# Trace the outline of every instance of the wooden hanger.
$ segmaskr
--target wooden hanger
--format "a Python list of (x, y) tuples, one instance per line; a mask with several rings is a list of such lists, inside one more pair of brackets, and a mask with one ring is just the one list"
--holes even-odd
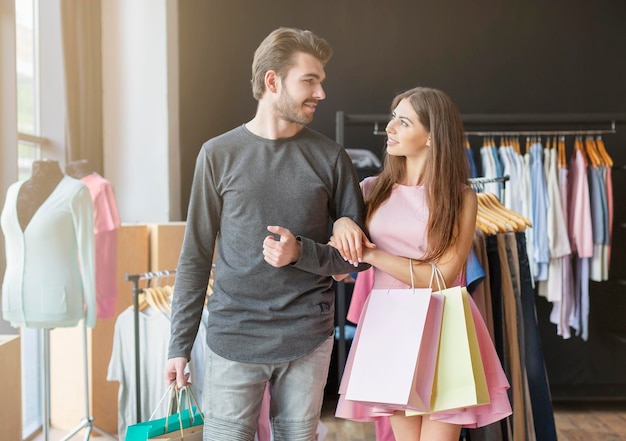
[(171, 285), (167, 285), (162, 287), (164, 293), (169, 301), (173, 294), (173, 288)]
[(588, 167), (587, 166), (589, 162), (586, 151), (583, 147), (583, 143), (582, 138), (580, 135), (575, 138), (575, 142), (574, 147), (575, 151), (583, 157), (585, 167)]
[(496, 195), (486, 192), (477, 194), (479, 203), (479, 207), (481, 206), (495, 216), (502, 220), (503, 223), (511, 225), (511, 229), (517, 232), (524, 231), (527, 226), (532, 226), (532, 223), (527, 219), (515, 211), (509, 209), (500, 202)]
[(584, 142), (584, 149), (590, 161), (592, 166), (597, 167), (602, 166), (602, 160), (598, 154), (595, 147), (595, 141), (591, 137), (587, 137)]
[(158, 293), (157, 288), (145, 288), (144, 291), (147, 303), (153, 308), (158, 311), (164, 311), (163, 306), (160, 297)]
[[(496, 195), (491, 193), (486, 193), (484, 197), (490, 199), (491, 203), (501, 212), (511, 217), (517, 221), (523, 231), (527, 227), (532, 227), (532, 222), (519, 213), (506, 207), (507, 206), (503, 205)], [(521, 224), (525, 224), (522, 226)]]
[(606, 150), (605, 145), (603, 141), (601, 136), (597, 136), (596, 143), (597, 149), (600, 155), (603, 159), (604, 165), (607, 167), (612, 167), (614, 163), (612, 159)]
[(139, 311), (145, 311), (149, 307), (151, 307), (158, 310), (159, 308), (158, 304), (155, 301), (153, 297), (151, 292), (151, 288), (145, 288), (139, 293), (138, 297)]
[(146, 287), (139, 293), (138, 298), (139, 311), (143, 311), (147, 308), (150, 307), (158, 311), (171, 313), (171, 305), (165, 290), (161, 287)]
[[(506, 232), (515, 231), (516, 225), (512, 224), (509, 219), (503, 216), (491, 207), (491, 206), (484, 198), (484, 196), (478, 196), (478, 211), (482, 217), (488, 220), (493, 224), (497, 226), (499, 232)], [(480, 193), (477, 195), (483, 195), (487, 193)]]
[(490, 210), (483, 206), (479, 202), (478, 207), (478, 211), (483, 221), (485, 220), (496, 226), (498, 232), (504, 232), (513, 231), (513, 227), (508, 223), (504, 220), (490, 211)]
[(480, 214), (482, 213), (477, 213), (476, 225), (484, 234), (490, 235), (497, 234), (499, 230), (497, 226), (486, 219)]
[(559, 167), (563, 168), (567, 168), (567, 162), (565, 150), (565, 142), (564, 137), (561, 137), (558, 142), (557, 148), (558, 158), (558, 163)]
[(171, 313), (171, 308), (170, 297), (165, 290), (166, 286), (158, 286), (153, 288), (152, 288), (155, 298), (156, 302), (159, 306), (161, 311)]
[[(143, 311), (149, 306), (150, 306), (146, 299), (145, 291), (144, 293), (143, 291), (138, 294), (138, 309), (139, 311)], [(131, 306), (132, 309), (135, 306)]]

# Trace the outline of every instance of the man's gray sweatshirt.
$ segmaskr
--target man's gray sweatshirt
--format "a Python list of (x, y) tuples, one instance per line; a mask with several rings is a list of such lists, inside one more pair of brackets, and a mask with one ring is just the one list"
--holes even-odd
[[(181, 356), (189, 358), (201, 316), (214, 250), (216, 254), (213, 292), (208, 301), (209, 313), (207, 343), (213, 352), (227, 359), (244, 362), (273, 363), (293, 360), (308, 354), (334, 333), (334, 298), (331, 275), (352, 272), (367, 268), (364, 264), (357, 269), (343, 260), (337, 251), (327, 244), (332, 220), (346, 216), (363, 226), (364, 206), (356, 172), (350, 158), (342, 147), (326, 137), (306, 127), (295, 136), (287, 139), (269, 140), (256, 136), (241, 126), (205, 142), (198, 155), (193, 181), (184, 240), (177, 269), (172, 308), (172, 320), (169, 358)], [(263, 261), (262, 245), (271, 224), (288, 228), (301, 242), (302, 256), (292, 265), (276, 268)]]

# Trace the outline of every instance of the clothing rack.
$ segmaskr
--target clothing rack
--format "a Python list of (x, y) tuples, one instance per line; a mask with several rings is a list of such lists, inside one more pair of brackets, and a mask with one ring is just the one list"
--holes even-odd
[[(593, 135), (617, 133), (617, 124), (626, 123), (626, 114), (622, 113), (608, 114), (610, 113), (586, 114), (462, 114), (461, 118), (466, 128), (475, 127), (489, 128), (485, 130), (465, 130), (467, 135), (485, 136), (492, 135)], [(389, 119), (389, 114), (348, 114), (343, 111), (336, 111), (336, 124), (335, 141), (344, 147), (345, 137), (345, 130), (347, 126), (369, 126), (373, 128), (372, 133), (376, 135), (385, 135), (384, 128)], [(527, 129), (522, 126), (533, 126), (532, 130)], [(492, 129), (493, 125), (501, 129)]]
[(146, 280), (150, 281), (157, 278), (170, 277), (174, 276), (177, 272), (174, 270), (164, 270), (166, 271), (149, 272), (138, 274), (125, 274), (125, 280), (132, 282), (133, 286), (132, 290), (134, 314), (134, 331), (135, 353), (135, 365), (136, 387), (136, 414), (137, 422), (141, 422), (141, 395), (140, 380), (141, 376), (140, 365), (140, 352), (139, 329), (139, 302), (138, 298), (143, 289), (139, 287), (139, 281)]
[(501, 177), (482, 177), (472, 178), (468, 179), (468, 183), (473, 190), (477, 191), (483, 191), (484, 185), (490, 183), (503, 183), (510, 180), (510, 176), (506, 175)]
[[(507, 135), (516, 136), (548, 135), (552, 136), (565, 135), (591, 135), (612, 134), (616, 133), (618, 124), (626, 124), (626, 113), (591, 113), (539, 114), (461, 114), (461, 118), (466, 130), (464, 134), (475, 136)], [(389, 113), (369, 114), (354, 114), (343, 111), (337, 111), (335, 122), (335, 142), (347, 148), (355, 148), (345, 145), (345, 132), (347, 127), (371, 127), (373, 135), (387, 135), (384, 130), (389, 119)], [(339, 379), (346, 361), (345, 321), (346, 307), (344, 295), (345, 291), (345, 286), (343, 281), (337, 283), (337, 310), (339, 327), (338, 350), (338, 359)], [(481, 180), (469, 181), (471, 186), (480, 186), (490, 182), (504, 182), (508, 177), (502, 178), (475, 178)], [(498, 179), (501, 181), (485, 181), (485, 179)]]
[[(613, 134), (617, 132), (616, 124), (626, 122), (626, 114), (501, 114), (495, 115), (481, 114), (469, 114), (461, 116), (465, 126), (508, 126), (505, 130), (496, 129), (492, 130), (466, 130), (465, 134), (469, 136), (540, 136), (591, 135)], [(514, 126), (534, 126), (532, 130), (524, 129), (509, 129)], [(553, 128), (538, 128), (542, 126), (548, 126)], [(564, 127), (558, 129), (553, 127)]]
[(546, 136), (584, 135), (591, 135), (614, 134), (618, 131), (614, 129), (601, 129), (599, 130), (543, 130), (521, 131), (517, 131), (513, 130), (509, 131), (464, 131), (465, 135), (470, 136), (537, 136), (541, 135)]

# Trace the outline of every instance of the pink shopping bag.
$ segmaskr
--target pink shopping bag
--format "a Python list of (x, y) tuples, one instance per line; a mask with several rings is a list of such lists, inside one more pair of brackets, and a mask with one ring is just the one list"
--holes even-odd
[(405, 289), (373, 289), (368, 298), (359, 324), (351, 355), (350, 369), (346, 371), (345, 399), (371, 405), (379, 405), (387, 408), (410, 409), (417, 411), (429, 411), (444, 303), (444, 297), (440, 294), (433, 294), (431, 288), (409, 288)]

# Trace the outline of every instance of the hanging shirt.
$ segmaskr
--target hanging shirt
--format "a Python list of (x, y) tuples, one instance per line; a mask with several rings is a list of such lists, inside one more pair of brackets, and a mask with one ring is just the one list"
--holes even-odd
[[(513, 172), (512, 168), (515, 166), (511, 163), (511, 159), (506, 146), (502, 145), (495, 151), (497, 152), (496, 156), (500, 155), (499, 156), (499, 161), (501, 166), (502, 172), (502, 176), (509, 176), (510, 179)], [(511, 206), (512, 196), (512, 185), (504, 185), (501, 194), (502, 195), (501, 202), (507, 208)]]
[(563, 257), (569, 258), (571, 250), (567, 233), (567, 225), (563, 215), (557, 168), (557, 153), (556, 149), (544, 149), (548, 205), (547, 218), (547, 234), (550, 260), (549, 261), (549, 267), (548, 276), (545, 282), (539, 284), (540, 290), (540, 294), (546, 297), (549, 302), (561, 302), (563, 291), (561, 266)]
[(568, 229), (572, 250), (577, 256), (577, 267), (575, 283), (575, 293), (576, 299), (571, 318), (571, 325), (585, 341), (588, 336), (589, 290), (589, 260), (593, 254), (593, 240), (588, 178), (584, 158), (580, 151), (574, 150), (570, 163), (569, 178), (569, 222)]
[[(533, 219), (531, 184), (531, 176), (530, 155), (527, 151), (522, 158), (522, 172), (520, 181), (525, 191), (523, 194), (522, 203), (522, 209), (521, 214), (528, 219)], [(529, 265), (531, 269), (532, 286), (535, 287), (534, 272), (535, 265), (534, 240), (535, 229), (533, 224), (533, 228), (526, 228), (525, 232)]]
[(535, 280), (547, 280), (548, 275), (549, 253), (547, 230), (547, 215), (548, 205), (545, 174), (542, 157), (543, 146), (539, 143), (535, 143), (530, 146), (530, 166), (532, 197), (532, 216), (531, 218), (534, 232), (533, 237), (533, 249), (535, 266), (534, 271)]
[[(496, 177), (500, 178), (504, 176), (503, 170), (503, 166), (499, 158), (497, 149), (495, 145), (490, 146), (490, 152), (493, 162), (495, 166), (496, 173)], [(503, 182), (496, 182), (495, 185), (497, 186), (498, 190), (496, 194), (501, 201), (502, 199), (502, 194)]]
[(478, 173), (474, 156), (473, 150), (470, 148), (466, 148), (466, 153), (468, 160), (470, 171), (470, 178), (476, 178), (478, 175)]
[(539, 283), (539, 292), (546, 297), (548, 301), (552, 302), (553, 306), (550, 318), (551, 323), (557, 325), (557, 334), (561, 335), (569, 333), (562, 328), (568, 328), (567, 322), (561, 316), (563, 301), (567, 302), (567, 297), (564, 275), (570, 265), (571, 250), (567, 230), (567, 225), (563, 210), (563, 204), (561, 200), (561, 191), (559, 183), (559, 177), (557, 149), (544, 149), (548, 199), (549, 205), (547, 216), (547, 229), (550, 257), (548, 276), (547, 281)]
[(575, 150), (570, 161), (569, 178), (569, 222), (568, 229), (572, 251), (576, 252), (578, 256), (588, 258), (592, 257), (593, 249), (593, 239), (589, 188), (586, 167), (584, 162), (584, 158), (581, 152)]
[(506, 145), (499, 148), (501, 161), (506, 164), (504, 174), (509, 176), (509, 181), (505, 185), (505, 191), (508, 195), (501, 201), (505, 207), (518, 213), (522, 213), (523, 209), (523, 199), (525, 194), (525, 182), (522, 175), (523, 171), (523, 162), (521, 157), (514, 149), (512, 145)]
[(512, 147), (511, 153), (516, 171), (516, 179), (509, 185), (514, 185), (516, 190), (513, 192), (516, 194), (513, 205), (509, 208), (518, 213), (524, 213), (524, 200), (528, 193), (527, 186), (527, 182), (524, 177), (525, 168), (524, 165), (524, 157)]
[(603, 265), (605, 261), (604, 249), (608, 241), (608, 206), (606, 194), (605, 171), (605, 167), (597, 166), (588, 166), (588, 175), (592, 226), (593, 248), (592, 257), (590, 261), (590, 279), (597, 282), (603, 281)]
[(38, 209), (23, 232), (18, 219), (17, 199), (20, 188), (25, 181), (18, 181), (9, 187), (0, 219), (1, 226), (5, 237), (7, 267), (2, 287), (2, 303), (3, 317), (15, 327), (20, 326), (41, 328), (72, 327), (84, 318), (87, 326), (94, 327), (96, 319), (94, 263), (93, 207), (88, 188), (78, 180), (65, 175), (54, 190)]
[(606, 241), (604, 249), (604, 259), (602, 280), (605, 281), (609, 279), (610, 257), (612, 237), (612, 229), (614, 213), (613, 202), (613, 195), (612, 176), (611, 167), (605, 167), (605, 179), (607, 203), (607, 230)]
[[(557, 334), (568, 340), (571, 336), (570, 323), (575, 304), (575, 298), (573, 276), (571, 257), (571, 252), (570, 256), (564, 257), (563, 265), (561, 266), (562, 290), (561, 303), (555, 304), (551, 313), (551, 322), (557, 324)], [(569, 225), (568, 196), (568, 169), (566, 165), (559, 165), (558, 170), (558, 179), (561, 207), (564, 221), (566, 226)]]
[(94, 211), (95, 259), (96, 306), (97, 318), (109, 318), (114, 316), (117, 291), (116, 259), (117, 255), (117, 231), (120, 226), (120, 221), (118, 209), (111, 183), (97, 173), (92, 173), (80, 179), (89, 189), (92, 198)]
[[(493, 151), (491, 147), (487, 146), (480, 147), (481, 163), (481, 168), (483, 177), (490, 178), (494, 178), (498, 177), (497, 167), (493, 155)], [(492, 193), (496, 195), (499, 199), (501, 198), (500, 191), (500, 183), (486, 183), (483, 191)]]

